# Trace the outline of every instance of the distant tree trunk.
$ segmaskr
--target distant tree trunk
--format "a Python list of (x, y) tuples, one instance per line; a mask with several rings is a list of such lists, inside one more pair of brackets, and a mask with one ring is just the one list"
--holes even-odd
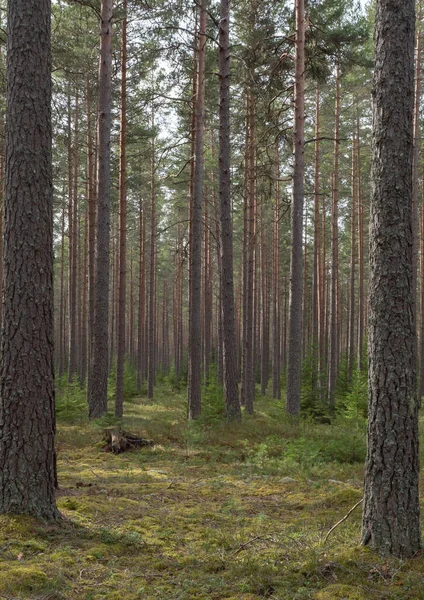
[(416, 384), (416, 331), (414, 313), (412, 215), (413, 113), (414, 105), (414, 50), (415, 0), (405, 0), (401, 3), (377, 0), (375, 28), (375, 62), (373, 104), (372, 196), (370, 238), (369, 331), (369, 398), (368, 447), (366, 464), (363, 514), (363, 545), (368, 544), (381, 553), (403, 558), (412, 557), (421, 547), (421, 538), (419, 518), (418, 407)]
[(195, 139), (194, 154), (195, 160), (193, 185), (192, 208), (190, 217), (189, 280), (189, 337), (188, 360), (188, 413), (189, 419), (195, 419), (199, 417), (201, 412), (201, 371), (202, 349), (201, 326), (201, 302), (202, 228), (203, 178), (204, 121), (205, 69), (206, 45), (206, 0), (201, 0), (198, 51), (198, 73), (197, 92), (195, 104)]
[(65, 211), (66, 213), (65, 203), (63, 203), (61, 225), (61, 255), (60, 278), (59, 307), (59, 325), (58, 348), (59, 359), (58, 362), (58, 373), (60, 379), (65, 371), (65, 337), (64, 333), (65, 323), (65, 284), (64, 280), (65, 246)]
[(101, 7), (101, 50), (99, 76), (99, 108), (98, 131), (98, 182), (97, 215), (97, 238), (95, 292), (95, 308), (93, 330), (93, 343), (92, 362), (87, 389), (90, 419), (102, 416), (107, 410), (107, 393), (109, 358), (108, 353), (109, 291), (109, 248), (110, 226), (110, 146), (111, 124), (111, 81), (112, 61), (111, 46), (112, 24), (112, 10), (113, 0), (102, 0)]
[(219, 113), (220, 127), (219, 132), (219, 175), (221, 268), (222, 320), (224, 388), (227, 418), (231, 420), (240, 420), (241, 416), (238, 392), (236, 338), (234, 296), (232, 223), (230, 189), (230, 55), (229, 32), (229, 0), (220, 0), (219, 45)]
[(10, 0), (8, 4), (7, 81), (6, 191), (4, 221), (4, 307), (0, 370), (0, 513), (23, 513), (47, 520), (60, 518), (55, 503), (56, 476), (54, 443), (55, 427), (54, 396), (53, 315), (53, 214), (51, 100), (50, 0)]
[(339, 258), (338, 245), (338, 226), (339, 166), (340, 96), (340, 68), (337, 63), (336, 72), (336, 91), (335, 114), (334, 145), (334, 166), (332, 188), (331, 238), (331, 277), (330, 298), (329, 349), (328, 366), (327, 397), (330, 407), (334, 408), (335, 402), (335, 393), (337, 381), (338, 369), (338, 349), (339, 345), (338, 326), (338, 312), (339, 308), (338, 299), (338, 271), (339, 267), (338, 262)]
[(126, 220), (127, 216), (126, 199), (126, 140), (127, 118), (126, 114), (127, 92), (127, 0), (123, 1), (124, 18), (122, 24), (121, 93), (120, 169), (119, 180), (119, 280), (117, 283), (118, 287), (117, 346), (117, 358), (115, 412), (116, 417), (121, 418), (123, 414), (124, 374), (125, 346), (126, 342), (125, 337), (126, 293), (126, 241), (127, 229)]
[(140, 198), (139, 211), (139, 265), (138, 288), (138, 314), (137, 369), (137, 390), (141, 391), (141, 385), (145, 378), (146, 373), (143, 368), (143, 364), (145, 360), (144, 354), (145, 346), (145, 312), (146, 314), (145, 305), (146, 286), (145, 283), (145, 220), (142, 201)]
[(301, 376), (302, 317), (302, 302), (303, 298), (302, 281), (302, 242), (304, 190), (304, 122), (305, 50), (305, 19), (304, 0), (296, 0), (296, 33), (295, 56), (295, 93), (294, 148), (293, 196), (292, 205), (292, 231), (290, 273), (290, 301), (289, 340), (286, 403), (286, 409), (289, 414), (298, 415), (300, 411)]
[[(87, 286), (88, 264), (88, 211), (87, 209), (84, 218), (84, 234), (83, 257), (82, 279), (81, 302), (81, 324), (80, 347), (80, 381), (81, 385), (84, 385), (87, 372)], [(87, 178), (87, 189), (89, 185), (89, 181)]]
[(155, 122), (154, 107), (152, 107), (151, 121), (153, 133), (151, 148), (151, 197), (150, 250), (149, 281), (148, 325), (148, 349), (147, 353), (148, 363), (148, 397), (153, 398), (154, 391), (156, 362), (155, 359), (155, 315), (156, 289), (155, 291), (156, 281), (156, 187), (155, 183), (156, 173), (155, 148)]
[(275, 189), (274, 212), (273, 237), (273, 277), (272, 300), (272, 321), (273, 325), (272, 334), (273, 354), (272, 369), (273, 391), (273, 398), (281, 399), (281, 353), (280, 349), (281, 339), (281, 321), (280, 298), (280, 230), (279, 226), (280, 216), (280, 188), (279, 179), (280, 175), (278, 143), (276, 141), (275, 148)]
[(357, 367), (359, 371), (362, 371), (364, 366), (364, 335), (365, 321), (364, 276), (364, 228), (362, 191), (361, 178), (361, 156), (359, 116), (359, 109), (357, 115), (357, 125), (356, 129), (357, 145), (357, 190), (358, 242), (358, 330)]
[(314, 173), (314, 236), (313, 259), (313, 276), (312, 299), (312, 390), (315, 394), (318, 386), (321, 391), (322, 387), (321, 377), (322, 369), (322, 361), (320, 340), (323, 333), (320, 327), (320, 313), (322, 298), (320, 293), (321, 285), (320, 279), (321, 275), (320, 270), (321, 229), (320, 214), (320, 175), (319, 171), (320, 145), (319, 137), (320, 133), (320, 95), (318, 86), (316, 90), (315, 109), (315, 140)]
[(245, 242), (246, 261), (245, 272), (245, 318), (243, 342), (244, 348), (244, 354), (241, 392), (243, 405), (247, 413), (253, 414), (254, 408), (255, 387), (254, 370), (254, 294), (255, 286), (254, 282), (255, 266), (255, 156), (255, 100), (253, 94), (249, 90), (247, 105), (247, 121), (248, 131), (246, 155), (247, 181), (247, 204)]
[(87, 178), (88, 228), (88, 352), (88, 368), (90, 368), (91, 360), (90, 358), (93, 342), (94, 307), (95, 291), (95, 241), (96, 219), (96, 201), (95, 178), (95, 167), (91, 119), (91, 102), (89, 77), (87, 74), (86, 79), (86, 103), (87, 125)]
[(355, 357), (355, 280), (356, 258), (356, 208), (357, 186), (357, 169), (356, 165), (357, 155), (357, 140), (353, 136), (352, 145), (352, 191), (351, 214), (351, 250), (350, 273), (350, 292), (349, 305), (348, 340), (349, 344), (348, 351), (348, 381), (351, 383), (352, 379)]
[(78, 169), (78, 143), (77, 139), (78, 131), (78, 90), (75, 99), (76, 104), (75, 113), (74, 138), (74, 154), (72, 154), (71, 111), (70, 97), (68, 95), (68, 162), (69, 160), (68, 187), (69, 200), (68, 221), (69, 250), (68, 259), (68, 274), (69, 322), (69, 346), (68, 381), (72, 382), (77, 366), (77, 213), (77, 185), (75, 185)]

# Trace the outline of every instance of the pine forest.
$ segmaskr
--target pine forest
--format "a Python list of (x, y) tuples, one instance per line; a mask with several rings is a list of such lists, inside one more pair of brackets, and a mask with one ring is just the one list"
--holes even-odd
[(424, 391), (424, 195), (421, 86), (423, 0), (14, 0), (0, 0), (0, 539), (0, 599), (159, 600), (384, 600), (424, 600), (424, 562), (420, 523), (420, 406)]

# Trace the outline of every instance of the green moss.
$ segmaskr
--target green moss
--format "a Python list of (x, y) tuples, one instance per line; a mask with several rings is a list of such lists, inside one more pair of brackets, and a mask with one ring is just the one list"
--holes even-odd
[(342, 584), (333, 584), (328, 586), (323, 590), (318, 592), (315, 597), (316, 600), (369, 600), (369, 596), (366, 592), (361, 590), (359, 586), (354, 586)]
[(0, 592), (9, 593), (15, 592), (24, 593), (40, 592), (47, 588), (52, 587), (52, 581), (48, 575), (35, 566), (25, 566), (21, 566), (11, 567), (3, 566), (0, 575)]

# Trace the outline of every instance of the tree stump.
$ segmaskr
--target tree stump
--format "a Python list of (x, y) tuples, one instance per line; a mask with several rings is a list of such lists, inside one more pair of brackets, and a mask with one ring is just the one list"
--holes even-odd
[(119, 427), (111, 427), (104, 429), (104, 437), (105, 445), (102, 449), (103, 452), (113, 452), (114, 454), (118, 454), (137, 448), (153, 446), (153, 441), (141, 437), (137, 435), (123, 430)]

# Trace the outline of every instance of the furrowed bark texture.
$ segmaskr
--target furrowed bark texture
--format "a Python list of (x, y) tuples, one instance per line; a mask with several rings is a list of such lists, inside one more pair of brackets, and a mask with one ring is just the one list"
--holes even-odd
[(305, 34), (305, 12), (303, 0), (296, 0), (296, 22), (295, 79), (295, 104), (293, 193), (291, 222), (292, 226), (292, 240), (290, 270), (290, 312), (288, 361), (286, 403), (286, 409), (289, 414), (298, 415), (300, 411), (302, 327), (303, 280), (302, 282), (303, 264), (302, 239), (303, 235), (304, 176), (304, 112), (305, 56), (304, 52)]
[(222, 315), (223, 371), (224, 387), (227, 417), (232, 420), (241, 420), (241, 414), (238, 390), (235, 313), (234, 298), (233, 265), (233, 246), (230, 189), (230, 83), (229, 11), (229, 0), (220, 0), (219, 54), (219, 67), (220, 97), (219, 116), (220, 120), (219, 143), (219, 182), (221, 246), (220, 250)]
[(4, 247), (4, 314), (1, 349), (0, 380), (0, 513), (23, 513), (49, 520), (59, 518), (54, 497), (55, 477), (54, 435), (55, 431), (53, 349), (53, 281), (52, 212), (53, 198), (51, 156), (51, 111), (50, 0), (10, 0), (8, 4), (7, 104), (6, 180)]
[(93, 331), (93, 345), (87, 391), (90, 418), (96, 418), (102, 416), (107, 410), (107, 395), (109, 348), (108, 334), (109, 298), (109, 248), (110, 226), (110, 146), (111, 124), (111, 79), (112, 57), (111, 51), (112, 17), (112, 0), (103, 0), (101, 11), (101, 51), (99, 73), (99, 111), (98, 134), (98, 187), (97, 210), (97, 233), (94, 316)]
[(404, 557), (412, 556), (420, 547), (419, 503), (418, 494), (418, 405), (416, 387), (416, 339), (413, 296), (412, 183), (414, 72), (414, 46), (415, 0), (377, 0), (375, 43), (376, 66), (374, 78), (372, 192), (370, 246), (369, 382), (369, 405), (368, 448), (366, 464), (363, 521), (363, 544), (369, 544), (381, 553)]
[(189, 288), (189, 318), (188, 357), (188, 414), (190, 419), (197, 419), (201, 413), (201, 370), (202, 348), (201, 323), (201, 274), (202, 252), (202, 208), (203, 204), (204, 140), (204, 108), (205, 86), (206, 18), (206, 1), (202, 0), (200, 7), (200, 18), (198, 52), (198, 74), (197, 93), (195, 105), (195, 124), (193, 190), (190, 220)]

